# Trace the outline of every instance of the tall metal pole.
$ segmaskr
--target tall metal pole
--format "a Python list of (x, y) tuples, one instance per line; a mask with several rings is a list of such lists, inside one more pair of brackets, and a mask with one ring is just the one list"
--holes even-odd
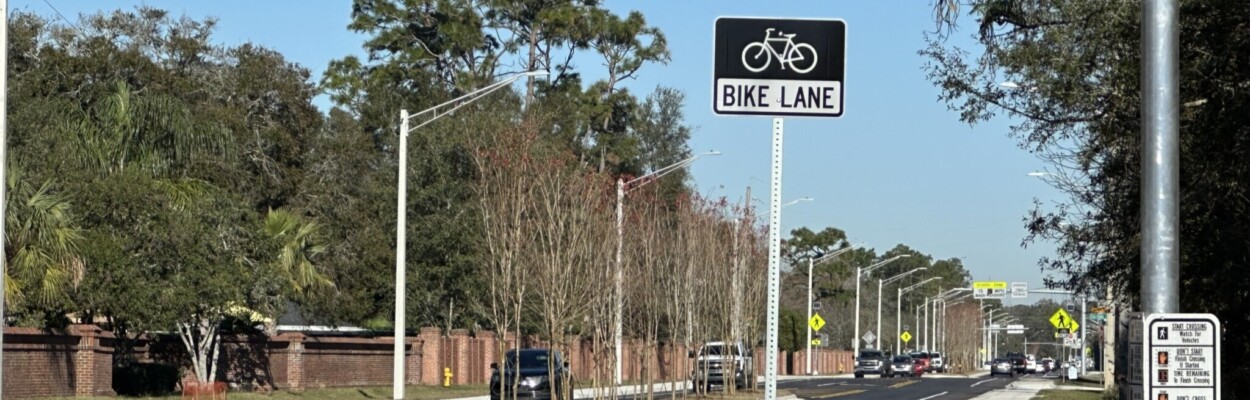
[(926, 297), (924, 303), (922, 303), (923, 312), (923, 323), (924, 327), (923, 336), (923, 343), (921, 349), (928, 351), (931, 346), (931, 327), (929, 323), (929, 309), (930, 299)]
[(854, 317), (854, 331), (852, 336), (853, 342), (853, 355), (857, 358), (859, 354), (860, 326), (860, 282), (862, 274), (862, 268), (858, 267), (856, 269), (856, 291)]
[(7, 0), (0, 0), (0, 43), (0, 398), (3, 398), (3, 349), (4, 327), (7, 326), (4, 306), (6, 289), (5, 284), (7, 258), (4, 252), (4, 246), (6, 242), (5, 229), (7, 197), (7, 151), (7, 60)]
[[(810, 321), (812, 317), (812, 301), (813, 279), (812, 275), (814, 262), (812, 258), (809, 257), (808, 269), (807, 316), (807, 320)], [(805, 356), (806, 362), (806, 374), (813, 375), (811, 356), (812, 330), (809, 325), (805, 330), (807, 333), (807, 343)]]
[(1083, 295), (1081, 298), (1081, 326), (1079, 330), (1080, 338), (1080, 349), (1078, 349), (1079, 354), (1081, 357), (1081, 365), (1080, 369), (1083, 375), (1087, 371), (1086, 366), (1089, 364), (1086, 362), (1087, 354), (1085, 353), (1086, 339), (1086, 334), (1085, 334), (1087, 319), (1086, 317), (1087, 313), (1087, 300)]
[(1141, 252), (1142, 265), (1141, 284), (1141, 309), (1144, 314), (1179, 312), (1179, 250), (1180, 246), (1179, 213), (1179, 41), (1178, 0), (1142, 0), (1142, 130), (1143, 142), (1141, 158), (1142, 167)]
[(623, 276), (622, 272), (623, 232), (623, 212), (624, 190), (625, 184), (623, 179), (618, 178), (616, 188), (616, 221), (617, 238), (615, 259), (614, 286), (612, 297), (614, 302), (613, 311), (614, 363), (613, 377), (615, 385), (620, 385), (622, 381), (622, 369), (623, 315)]
[(880, 351), (881, 347), (880, 341), (882, 335), (883, 336), (881, 328), (881, 315), (882, 291), (883, 281), (880, 277), (878, 280), (877, 312), (876, 315), (876, 332), (875, 349)]
[(405, 331), (406, 295), (406, 211), (407, 161), (408, 157), (407, 140), (409, 129), (409, 117), (407, 109), (400, 109), (401, 124), (399, 135), (398, 170), (397, 228), (396, 243), (396, 261), (395, 274), (396, 284), (394, 330), (393, 383), (393, 399), (403, 399), (405, 390)]
[(782, 118), (773, 118), (772, 139), (771, 187), (770, 194), (769, 241), (769, 262), (767, 299), (768, 303), (766, 316), (767, 320), (765, 358), (765, 400), (776, 400), (778, 337), (778, 300), (780, 265), (781, 215), (780, 208), (781, 200), (784, 123)]
[(895, 354), (901, 354), (901, 336), (902, 332), (901, 325), (901, 299), (902, 287), (897, 288), (896, 307), (896, 334), (894, 335), (896, 338), (896, 345), (894, 349)]

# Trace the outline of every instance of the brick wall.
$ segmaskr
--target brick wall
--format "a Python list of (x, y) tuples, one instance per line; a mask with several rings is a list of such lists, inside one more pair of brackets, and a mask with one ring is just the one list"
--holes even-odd
[(45, 331), (33, 328), (4, 328), (4, 395), (6, 399), (15, 399), (39, 397), (64, 396), (112, 395), (112, 335), (92, 325), (74, 325), (64, 331)]
[[(309, 336), (298, 333), (285, 333), (271, 337), (260, 335), (223, 337), (218, 376), (236, 390), (273, 389), (301, 390), (307, 388), (354, 386), (386, 386), (392, 383), (393, 339), (389, 337), (343, 337)], [(6, 399), (55, 396), (112, 395), (113, 361), (116, 343), (111, 334), (91, 325), (76, 325), (64, 332), (45, 332), (28, 328), (6, 328), (4, 348), (4, 391)], [(406, 338), (406, 381), (410, 384), (442, 385), (444, 368), (451, 368), (454, 384), (482, 384), (488, 382), (491, 373), (490, 364), (498, 359), (499, 348), (540, 347), (540, 343), (530, 340), (518, 341), (512, 335), (454, 330), (444, 337), (438, 328), (423, 328), (417, 335)], [(683, 381), (688, 379), (693, 363), (685, 346), (661, 346), (648, 349), (638, 343), (626, 343), (623, 379), (634, 381)], [(187, 356), (180, 340), (174, 337), (151, 337), (135, 340), (133, 349), (137, 362), (187, 365)], [(586, 379), (596, 375), (595, 361), (607, 363), (606, 354), (594, 354), (592, 342), (573, 343), (566, 356), (575, 377)], [(846, 373), (852, 369), (851, 354), (845, 351), (815, 350), (812, 355), (814, 369), (822, 374)], [(782, 353), (778, 355), (778, 373), (785, 375), (805, 374), (805, 353)], [(764, 370), (763, 348), (756, 350), (756, 371), (761, 375)], [(604, 377), (612, 366), (599, 368), (599, 376)]]

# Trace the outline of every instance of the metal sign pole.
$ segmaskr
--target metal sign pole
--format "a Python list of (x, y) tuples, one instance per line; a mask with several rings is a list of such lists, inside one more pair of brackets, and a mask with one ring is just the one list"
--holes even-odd
[(780, 213), (782, 168), (783, 118), (773, 118), (772, 131), (772, 151), (769, 232), (769, 255), (767, 301), (767, 326), (765, 355), (766, 359), (765, 384), (765, 400), (776, 400), (778, 337), (778, 306), (779, 288), (781, 211)]
[(1178, 61), (1179, 47), (1178, 0), (1144, 0), (1142, 12), (1142, 128), (1143, 144), (1141, 158), (1142, 167), (1141, 254), (1142, 263), (1141, 290), (1141, 311), (1146, 314), (1179, 312), (1179, 194), (1179, 65)]

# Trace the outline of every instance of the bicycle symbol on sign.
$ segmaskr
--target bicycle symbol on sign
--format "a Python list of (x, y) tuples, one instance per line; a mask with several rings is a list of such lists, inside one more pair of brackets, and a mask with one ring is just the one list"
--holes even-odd
[[(769, 66), (775, 56), (784, 71), (788, 67), (796, 72), (803, 74), (810, 72), (817, 64), (817, 53), (813, 46), (806, 43), (797, 43), (793, 40), (796, 34), (786, 34), (778, 30), (776, 37), (771, 34), (776, 28), (767, 28), (764, 41), (750, 43), (743, 49), (742, 58), (743, 66), (751, 72), (761, 72)], [(781, 42), (785, 43), (784, 49), (779, 53), (769, 42)]]

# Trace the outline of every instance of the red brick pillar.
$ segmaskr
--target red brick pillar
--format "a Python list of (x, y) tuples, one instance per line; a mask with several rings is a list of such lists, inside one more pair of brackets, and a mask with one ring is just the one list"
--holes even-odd
[(481, 364), (483, 373), (484, 381), (474, 383), (487, 383), (492, 372), (490, 367), (491, 363), (496, 363), (498, 359), (498, 339), (496, 334), (492, 331), (480, 331), (476, 333), (476, 337), (480, 344), (482, 350), (481, 359)]
[(297, 333), (284, 333), (274, 339), (288, 342), (286, 353), (287, 374), (285, 382), (288, 390), (299, 391), (304, 390), (304, 358), (303, 360), (305, 334)]
[(442, 371), (440, 363), (441, 351), (440, 341), (441, 337), (441, 330), (436, 327), (421, 328), (419, 336), (421, 340), (422, 350), (422, 355), (420, 373), (419, 379), (421, 384), (430, 385), (441, 385), (442, 375)]
[(469, 331), (466, 329), (452, 329), (450, 333), (454, 349), (452, 354), (454, 354), (452, 365), (444, 366), (451, 368), (453, 376), (452, 382), (457, 385), (469, 384), (469, 360), (471, 356), (469, 349)]
[(76, 324), (68, 327), (66, 334), (78, 337), (78, 341), (73, 358), (74, 373), (71, 378), (76, 396), (91, 396), (97, 394), (97, 383), (106, 387), (111, 387), (112, 382), (96, 382), (96, 350), (99, 343), (98, 335), (101, 330), (96, 325), (86, 325)]

